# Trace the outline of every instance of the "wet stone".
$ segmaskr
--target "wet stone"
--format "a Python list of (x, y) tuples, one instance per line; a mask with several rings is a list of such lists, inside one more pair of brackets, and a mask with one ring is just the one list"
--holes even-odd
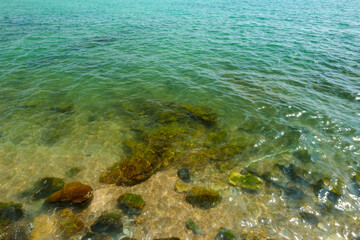
[(183, 181), (187, 183), (190, 182), (190, 173), (188, 169), (186, 168), (182, 168), (178, 170), (177, 173), (178, 177)]
[(206, 210), (217, 206), (217, 204), (221, 201), (221, 197), (218, 192), (214, 191), (215, 190), (210, 190), (204, 187), (199, 187), (198, 186), (191, 188), (191, 190), (187, 193), (186, 200), (186, 201), (196, 207), (198, 207)]
[(129, 193), (125, 193), (119, 197), (117, 201), (117, 205), (119, 209), (123, 210), (124, 214), (129, 215), (136, 215), (140, 214), (145, 205), (145, 201), (143, 200), (141, 195)]
[(234, 186), (242, 189), (249, 192), (255, 192), (259, 191), (262, 187), (263, 186), (263, 182), (260, 178), (249, 173), (243, 175), (243, 174), (236, 172), (231, 171), (228, 181), (230, 184)]
[(102, 213), (100, 217), (91, 225), (91, 231), (98, 233), (105, 233), (110, 234), (121, 233), (123, 230), (122, 216), (121, 212), (117, 211), (114, 211), (110, 212), (106, 212)]
[(187, 220), (185, 223), (185, 227), (190, 230), (195, 234), (202, 234), (200, 229), (198, 225), (191, 219)]
[(17, 221), (23, 218), (24, 216), (24, 211), (22, 208), (22, 204), (10, 202), (6, 203), (2, 202), (0, 202), (0, 221), (3, 220), (11, 221), (12, 222)]
[(239, 239), (234, 232), (225, 228), (221, 228), (218, 233), (215, 237), (215, 240), (239, 240)]
[(284, 194), (285, 194), (286, 197), (297, 200), (303, 199), (306, 195), (305, 194), (302, 190), (296, 187), (282, 187), (279, 189), (282, 189)]
[(63, 188), (49, 196), (46, 200), (46, 203), (50, 204), (55, 203), (61, 203), (65, 205), (70, 204), (68, 205), (75, 204), (79, 204), (90, 201), (91, 200), (93, 196), (91, 187), (87, 185), (85, 185), (79, 182), (71, 182), (66, 184), (65, 184)]
[(53, 177), (44, 177), (46, 178), (42, 178), (36, 182), (35, 183), (32, 189), (26, 191), (21, 194), (22, 197), (27, 196), (25, 197), (29, 197), (33, 200), (38, 200), (47, 197), (63, 188), (65, 183), (62, 179)]

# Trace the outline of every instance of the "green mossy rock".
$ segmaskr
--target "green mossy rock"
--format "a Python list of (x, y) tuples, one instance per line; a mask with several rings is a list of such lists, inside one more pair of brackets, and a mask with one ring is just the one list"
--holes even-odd
[(93, 196), (91, 187), (87, 185), (85, 185), (79, 182), (71, 182), (66, 184), (65, 184), (63, 188), (49, 196), (46, 200), (47, 203), (65, 202), (74, 203), (82, 203), (91, 200)]
[(181, 183), (177, 182), (176, 184), (175, 182), (174, 189), (175, 191), (179, 193), (184, 193), (188, 192), (191, 188), (191, 186)]
[(185, 223), (185, 227), (190, 230), (195, 234), (202, 234), (200, 229), (198, 225), (191, 219), (187, 220)]
[(102, 213), (100, 217), (91, 225), (91, 231), (98, 233), (105, 233), (109, 234), (116, 233), (121, 233), (123, 230), (122, 216), (121, 212), (117, 211), (113, 211), (111, 212), (106, 212)]
[(140, 214), (145, 205), (145, 201), (143, 200), (141, 195), (129, 193), (125, 193), (118, 198), (117, 203), (118, 208), (119, 208), (127, 215), (136, 215)]
[(23, 218), (24, 216), (24, 212), (22, 208), (22, 204), (10, 202), (6, 203), (2, 202), (0, 202), (0, 221), (3, 220), (13, 222), (17, 221)]
[(249, 173), (244, 175), (240, 173), (231, 171), (228, 181), (230, 184), (236, 187), (241, 188), (247, 191), (251, 192), (255, 192), (259, 191), (262, 187), (263, 186), (263, 182), (260, 178)]
[(221, 201), (221, 197), (219, 193), (216, 191), (210, 190), (204, 187), (201, 187), (197, 186), (192, 188), (191, 189), (187, 194), (186, 199), (186, 201), (196, 207), (203, 209), (209, 209), (217, 206), (220, 201)]
[(215, 237), (215, 240), (239, 240), (239, 239), (234, 232), (225, 228), (221, 228), (218, 233)]
[(47, 197), (63, 188), (65, 184), (63, 180), (60, 178), (50, 177), (47, 177), (43, 178), (39, 179), (41, 180), (36, 181), (32, 189), (26, 191), (21, 194), (21, 196), (25, 196), (29, 197), (33, 200), (38, 200)]
[(71, 237), (74, 234), (83, 230), (84, 226), (83, 222), (76, 217), (69, 208), (65, 208), (60, 212), (59, 219), (60, 219), (59, 223), (63, 231), (64, 236), (67, 238)]

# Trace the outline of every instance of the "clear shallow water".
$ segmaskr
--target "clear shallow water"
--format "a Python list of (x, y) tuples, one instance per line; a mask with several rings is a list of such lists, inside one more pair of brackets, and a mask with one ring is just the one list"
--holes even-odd
[[(199, 213), (204, 224), (211, 219), (220, 219), (217, 223), (207, 224), (208, 238), (216, 234), (218, 228), (225, 226), (239, 233), (248, 229), (259, 229), (275, 234), (276, 238), (334, 238), (335, 234), (348, 240), (360, 236), (358, 220), (360, 202), (351, 186), (351, 175), (359, 169), (360, 113), (360, 18), (359, 1), (208, 1), (165, 1), (65, 1), (55, 3), (50, 1), (1, 1), (0, 6), (0, 187), (1, 201), (19, 201), (19, 192), (30, 187), (37, 179), (46, 176), (65, 177), (65, 172), (74, 166), (83, 169), (74, 179), (90, 184), (95, 190), (104, 191), (110, 186), (98, 183), (101, 172), (124, 157), (123, 140), (134, 136), (133, 127), (154, 118), (151, 114), (136, 119), (128, 110), (141, 112), (144, 106), (152, 105), (161, 109), (164, 102), (211, 107), (218, 113), (218, 125), (227, 131), (230, 139), (236, 139), (247, 133), (255, 139), (252, 154), (239, 159), (239, 166), (232, 170), (239, 171), (253, 161), (264, 166), (273, 165), (279, 153), (307, 149), (312, 156), (309, 163), (287, 155), (288, 161), (309, 171), (320, 171), (323, 175), (344, 181), (342, 201), (337, 207), (341, 211), (323, 216), (316, 207), (315, 201), (305, 200), (294, 205), (280, 195), (266, 190), (259, 195), (243, 194), (228, 186), (222, 193), (225, 199), (236, 199), (233, 205), (224, 203), (209, 212), (176, 208), (176, 203), (187, 204), (173, 193), (173, 185), (161, 190), (169, 195), (170, 207), (180, 210), (168, 215), (160, 230), (157, 216), (166, 214), (166, 207), (158, 208), (154, 201), (149, 200), (149, 210), (153, 214), (145, 222), (152, 230), (141, 230), (143, 225), (133, 228), (134, 235), (139, 238), (150, 236), (160, 237), (160, 233), (192, 239), (196, 237), (184, 229), (174, 230), (170, 225), (182, 224), (192, 214)], [(229, 172), (218, 172), (215, 166), (209, 165), (209, 171), (194, 171), (195, 184), (211, 186), (210, 178), (216, 178), (225, 183)], [(315, 230), (297, 216), (298, 207), (305, 207), (319, 215), (327, 231)], [(154, 175), (148, 183), (174, 180), (172, 169)], [(259, 223), (258, 214), (273, 219), (269, 230)], [(152, 193), (142, 184), (137, 191), (150, 197), (159, 193), (154, 186)], [(28, 212), (35, 212), (39, 204), (23, 202)], [(279, 212), (286, 217), (284, 221), (278, 221), (273, 212)], [(310, 198), (316, 198), (310, 189), (304, 189)], [(70, 107), (71, 111), (61, 112), (58, 107)], [(266, 210), (260, 211), (262, 205), (267, 205)], [(235, 215), (233, 209), (241, 209)], [(111, 201), (119, 195), (114, 194)]]

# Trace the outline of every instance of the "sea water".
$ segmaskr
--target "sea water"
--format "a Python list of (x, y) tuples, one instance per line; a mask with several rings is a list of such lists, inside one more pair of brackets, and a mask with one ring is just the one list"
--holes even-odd
[[(355, 239), (360, 236), (360, 200), (355, 178), (360, 169), (360, 3), (356, 0), (343, 1), (227, 0), (92, 0), (86, 1), (0, 0), (0, 202), (22, 202), (27, 221), (42, 217), (54, 224), (32, 225), (39, 233), (44, 228), (44, 239), (60, 239), (52, 214), (40, 211), (42, 202), (34, 202), (19, 197), (23, 191), (32, 187), (37, 180), (44, 177), (59, 177), (68, 182), (77, 180), (94, 188), (94, 198), (89, 208), (78, 215), (87, 227), (104, 211), (114, 209), (118, 195), (129, 191), (142, 195), (147, 204), (138, 221), (129, 221), (125, 224), (124, 233), (113, 237), (133, 236), (139, 239), (174, 236), (183, 239), (213, 239), (221, 226), (230, 229), (240, 236), (261, 236), (274, 239)], [(174, 184), (179, 181), (176, 172), (179, 165), (165, 167), (143, 183), (130, 187), (99, 183), (99, 176), (115, 163), (124, 160), (128, 154), (124, 148), (124, 140), (133, 139), (138, 130), (156, 128), (152, 113), (166, 108), (170, 104), (181, 106), (205, 107), (216, 113), (216, 129), (226, 132), (227, 140), (248, 143), (246, 154), (233, 157), (229, 168), (211, 159), (204, 165), (190, 168), (193, 180), (191, 184), (216, 189), (222, 194), (221, 204), (209, 210), (197, 209), (186, 202), (184, 195), (174, 191)], [(283, 190), (266, 185), (257, 193), (248, 193), (229, 184), (228, 178), (231, 171), (240, 172), (251, 166), (263, 173), (280, 163), (286, 166), (292, 164), (308, 173), (318, 173), (318, 179), (326, 178), (333, 182), (341, 182), (340, 199), (324, 210), (312, 188), (302, 186), (289, 180), (286, 186), (301, 188), (306, 197), (299, 200), (289, 199)], [(187, 219), (195, 219), (205, 235), (195, 235), (183, 226)], [(198, 132), (197, 144), (202, 144), (211, 128), (203, 125)], [(304, 211), (316, 215), (320, 223), (315, 225), (298, 215)], [(74, 167), (81, 171), (73, 176), (66, 173)], [(190, 148), (181, 150), (181, 154), (190, 154), (194, 149)]]

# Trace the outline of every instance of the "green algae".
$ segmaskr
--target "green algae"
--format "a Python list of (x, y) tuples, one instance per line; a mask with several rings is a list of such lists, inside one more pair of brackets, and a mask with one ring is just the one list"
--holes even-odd
[(221, 198), (220, 194), (216, 191), (208, 189), (204, 187), (203, 187), (196, 186), (191, 188), (188, 192), (186, 196), (186, 201), (196, 207), (206, 210), (215, 207), (220, 203), (221, 199)]
[(220, 228), (218, 233), (215, 237), (215, 240), (239, 240), (239, 239), (234, 232), (225, 228)]
[(202, 233), (199, 227), (196, 223), (196, 222), (191, 219), (188, 219), (185, 223), (185, 227), (190, 230), (195, 234), (199, 234), (201, 235)]
[(141, 195), (129, 193), (125, 193), (118, 198), (117, 203), (118, 208), (120, 208), (124, 213), (128, 215), (131, 215), (136, 214), (134, 215), (140, 214), (145, 205), (145, 201), (143, 199)]
[(263, 186), (263, 182), (260, 178), (253, 175), (249, 173), (244, 175), (240, 173), (232, 171), (229, 176), (228, 181), (230, 184), (234, 186), (251, 192), (255, 192), (259, 191), (262, 187)]

